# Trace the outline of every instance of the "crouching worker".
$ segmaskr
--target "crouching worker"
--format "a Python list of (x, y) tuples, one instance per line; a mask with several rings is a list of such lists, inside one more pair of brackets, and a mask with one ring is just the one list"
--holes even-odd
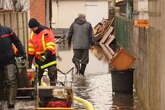
[(37, 65), (39, 69), (38, 77), (39, 85), (41, 85), (41, 79), (43, 75), (44, 71), (44, 69), (48, 69), (48, 75), (50, 80), (50, 84), (51, 86), (55, 86), (57, 81), (57, 77), (56, 60), (56, 49), (55, 40), (52, 30), (47, 27), (40, 25), (40, 24), (35, 18), (31, 18), (29, 21), (29, 27), (32, 31), (30, 37), (28, 45), (28, 52), (29, 68), (31, 68), (33, 60), (35, 57), (35, 62)]
[[(15, 104), (16, 93), (17, 85), (17, 81), (16, 77), (17, 71), (15, 63), (15, 55), (12, 44), (13, 45), (14, 44), (18, 50), (18, 52), (17, 54), (22, 57), (25, 58), (25, 52), (22, 45), (20, 41), (16, 35), (10, 28), (6, 27), (0, 25), (0, 81), (3, 86), (4, 84), (6, 85), (3, 87), (7, 87), (7, 98), (8, 108), (14, 108)], [(1, 87), (2, 89), (2, 86)]]

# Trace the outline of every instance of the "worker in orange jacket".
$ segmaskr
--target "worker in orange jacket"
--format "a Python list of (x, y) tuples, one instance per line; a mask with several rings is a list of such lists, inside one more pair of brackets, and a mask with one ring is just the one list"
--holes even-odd
[(41, 79), (43, 75), (44, 69), (48, 69), (48, 75), (50, 79), (50, 85), (55, 85), (57, 81), (57, 77), (56, 60), (56, 48), (55, 39), (53, 33), (50, 28), (43, 26), (34, 18), (31, 18), (29, 21), (29, 27), (32, 31), (30, 37), (28, 45), (28, 52), (29, 68), (31, 68), (32, 64), (33, 58), (35, 58), (35, 62), (39, 68), (38, 78), (39, 82), (40, 85), (41, 83)]

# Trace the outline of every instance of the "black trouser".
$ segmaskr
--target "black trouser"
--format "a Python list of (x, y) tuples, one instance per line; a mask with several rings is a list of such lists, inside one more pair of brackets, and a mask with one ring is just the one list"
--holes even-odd
[(87, 63), (88, 65), (89, 59), (89, 49), (75, 49), (73, 50), (74, 54), (72, 61), (75, 65), (80, 74), (84, 75), (84, 73)]
[(16, 93), (17, 85), (16, 75), (17, 73), (16, 65), (14, 64), (7, 64), (9, 65), (1, 66), (0, 67), (0, 83), (2, 86), (3, 87), (7, 88), (8, 95), (7, 100), (8, 100), (8, 104), (15, 104)]
[[(52, 65), (54, 66), (51, 66), (47, 68), (48, 70), (48, 74), (50, 81), (50, 85), (55, 86), (57, 81), (57, 72), (56, 65)], [(44, 69), (40, 69), (39, 67), (38, 79), (40, 84), (41, 84), (41, 79), (43, 75), (44, 71)]]
[[(43, 62), (36, 58), (36, 60), (35, 58), (36, 62), (39, 66), (38, 80), (41, 85), (41, 79), (43, 75), (44, 71), (44, 69), (42, 69), (39, 67), (49, 63), (53, 61), (56, 61), (56, 55), (50, 55), (52, 56), (48, 56), (50, 57), (48, 58)], [(48, 69), (48, 74), (50, 81), (50, 85), (52, 85), (52, 86), (56, 84), (57, 80), (57, 71), (56, 64), (52, 65), (52, 66), (45, 68)]]
[(74, 54), (73, 59), (72, 58), (73, 63), (87, 64), (88, 64), (89, 60), (89, 50), (87, 49), (75, 49), (73, 50)]

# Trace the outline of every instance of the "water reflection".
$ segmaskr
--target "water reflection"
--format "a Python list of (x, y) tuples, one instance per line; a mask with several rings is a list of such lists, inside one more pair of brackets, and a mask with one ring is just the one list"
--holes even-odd
[[(99, 74), (100, 73), (96, 74), (88, 74), (86, 77), (86, 79), (80, 80), (74, 84), (74, 95), (75, 95), (82, 98), (87, 100), (93, 104), (96, 109), (97, 110), (143, 110), (141, 105), (140, 105), (139, 101), (136, 96), (129, 94), (118, 94), (112, 93), (111, 80), (111, 75), (108, 73), (104, 73)], [(75, 103), (76, 108), (78, 108), (78, 110), (85, 110), (81, 104)]]
[(133, 95), (127, 94), (114, 94), (112, 95), (113, 99), (112, 97), (113, 101), (112, 99), (113, 103), (112, 106), (112, 110), (133, 110), (133, 103), (134, 99), (133, 101)]
[[(80, 80), (76, 80), (78, 81), (74, 83), (74, 91), (73, 89), (74, 93), (74, 97), (75, 96), (85, 99), (91, 99), (91, 96), (90, 98), (88, 87), (89, 89), (89, 82), (85, 79), (78, 79)], [(85, 110), (83, 106), (80, 104), (75, 102), (74, 105), (74, 107), (78, 109), (79, 110)]]
[(88, 79), (90, 83), (90, 87), (89, 85), (90, 88), (88, 88), (92, 91), (89, 91), (89, 94), (91, 97), (90, 101), (93, 102), (93, 103), (97, 110), (106, 110), (106, 109), (111, 107), (112, 103), (112, 95), (111, 80), (110, 74), (105, 73), (103, 74), (104, 73), (101, 74), (97, 73), (99, 74), (94, 74), (89, 77)]

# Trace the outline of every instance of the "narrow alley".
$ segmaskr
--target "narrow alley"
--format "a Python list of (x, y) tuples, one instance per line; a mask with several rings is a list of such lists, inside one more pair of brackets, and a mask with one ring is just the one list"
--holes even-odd
[(0, 87), (0, 110), (165, 110), (165, 64), (164, 60), (165, 52), (165, 38), (164, 23), (165, 17), (164, 10), (165, 4), (165, 0), (0, 0)]

